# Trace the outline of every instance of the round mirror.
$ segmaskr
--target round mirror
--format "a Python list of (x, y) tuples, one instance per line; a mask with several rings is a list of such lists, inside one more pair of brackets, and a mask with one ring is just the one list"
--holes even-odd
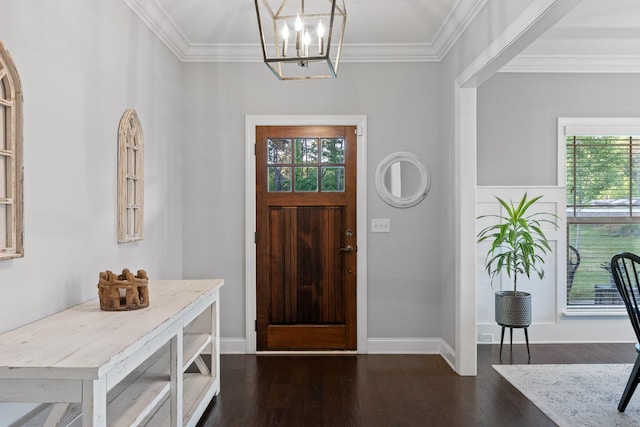
[(430, 184), (430, 175), (425, 163), (414, 153), (406, 152), (391, 153), (378, 164), (375, 175), (375, 183), (378, 194), (385, 202), (394, 207), (404, 208), (413, 206), (421, 202), (426, 196), (429, 190)]

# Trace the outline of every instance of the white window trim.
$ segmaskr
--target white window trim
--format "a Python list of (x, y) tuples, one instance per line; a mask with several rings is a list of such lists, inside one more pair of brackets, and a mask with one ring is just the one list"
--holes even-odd
[[(557, 147), (558, 151), (557, 164), (557, 177), (558, 185), (564, 189), (566, 201), (566, 135), (573, 135), (590, 136), (605, 135), (621, 136), (640, 135), (640, 117), (636, 118), (606, 118), (602, 117), (594, 118), (583, 117), (579, 118), (559, 117), (557, 121)], [(574, 317), (583, 316), (587, 317), (600, 316), (606, 317), (613, 316), (626, 316), (626, 309), (622, 307), (604, 306), (600, 308), (585, 306), (571, 308), (566, 305), (566, 279), (563, 280), (564, 286), (558, 286), (558, 297), (561, 313), (567, 317)], [(560, 224), (565, 224), (566, 230), (566, 209), (559, 212)]]

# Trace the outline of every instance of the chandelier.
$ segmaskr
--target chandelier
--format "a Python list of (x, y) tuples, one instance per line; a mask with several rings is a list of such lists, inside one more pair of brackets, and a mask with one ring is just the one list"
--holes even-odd
[(256, 9), (264, 62), (280, 80), (328, 79), (336, 78), (341, 52), (346, 20), (346, 11), (343, 0), (254, 0)]

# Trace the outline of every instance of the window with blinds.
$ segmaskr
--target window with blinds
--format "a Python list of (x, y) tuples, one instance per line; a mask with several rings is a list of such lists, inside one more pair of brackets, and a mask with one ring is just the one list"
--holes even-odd
[(623, 304), (613, 281), (610, 269), (610, 260), (614, 254), (624, 251), (640, 254), (640, 136), (566, 136), (567, 221), (567, 307), (592, 306), (619, 306)]

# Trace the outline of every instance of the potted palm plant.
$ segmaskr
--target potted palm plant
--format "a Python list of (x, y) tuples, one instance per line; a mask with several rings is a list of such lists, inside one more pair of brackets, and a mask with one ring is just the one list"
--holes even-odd
[(494, 278), (504, 271), (511, 280), (513, 285), (513, 290), (500, 290), (495, 293), (495, 320), (501, 326), (515, 328), (527, 328), (532, 322), (531, 307), (531, 294), (527, 292), (517, 291), (518, 277), (523, 275), (530, 279), (532, 273), (536, 273), (541, 280), (544, 276), (543, 257), (547, 252), (551, 252), (551, 248), (542, 229), (543, 222), (557, 227), (555, 215), (543, 212), (529, 213), (529, 208), (543, 196), (539, 196), (529, 199), (526, 192), (517, 205), (510, 201), (510, 203), (496, 196), (496, 198), (506, 211), (505, 215), (486, 215), (478, 217), (478, 219), (490, 217), (497, 219), (497, 223), (489, 226), (480, 231), (477, 236), (477, 243), (488, 241), (492, 244), (487, 253), (485, 261), (485, 268), (491, 278), (492, 286)]

